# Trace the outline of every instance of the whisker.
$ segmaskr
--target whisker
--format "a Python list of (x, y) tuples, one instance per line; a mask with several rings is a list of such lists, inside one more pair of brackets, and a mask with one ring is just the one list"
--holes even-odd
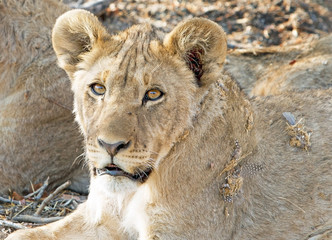
[(88, 168), (88, 159), (85, 155), (85, 158), (82, 168)]
[(138, 169), (142, 172), (140, 173), (143, 173), (147, 178), (148, 176), (145, 171), (143, 171), (140, 169)]
[[(79, 164), (81, 164), (79, 163), (85, 159), (83, 157), (85, 156), (85, 152), (83, 152), (83, 153), (77, 156), (74, 160), (71, 166), (72, 168), (76, 163)], [(78, 163), (76, 162), (78, 161)]]
[(160, 154), (154, 151), (149, 150), (149, 154), (150, 153), (158, 155)]
[(138, 167), (137, 170), (139, 171), (136, 171), (136, 174), (138, 174), (139, 178), (143, 178), (142, 177), (141, 173), (144, 173), (146, 175), (144, 171)]

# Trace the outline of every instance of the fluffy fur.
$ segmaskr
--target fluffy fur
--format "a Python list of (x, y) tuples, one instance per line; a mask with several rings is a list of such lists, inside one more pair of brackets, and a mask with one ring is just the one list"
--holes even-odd
[(332, 34), (313, 42), (301, 44), (293, 46), (279, 47), (273, 47), (257, 49), (251, 49), (245, 50), (241, 49), (232, 51), (227, 55), (228, 60), (224, 68), (238, 81), (243, 88), (245, 92), (251, 96), (261, 96), (276, 95), (286, 91), (311, 89), (328, 88), (332, 88)]
[(70, 90), (70, 84), (65, 72), (56, 67), (56, 57), (51, 46), (51, 30), (57, 17), (68, 9), (64, 6), (52, 0), (40, 1), (27, 0), (9, 1), (0, 1), (0, 47), (1, 51), (0, 58), (0, 174), (0, 194), (7, 194), (9, 189), (22, 194), (28, 190), (31, 183), (41, 183), (49, 177), (49, 187), (54, 187), (71, 178), (75, 178), (73, 188), (78, 191), (87, 192), (88, 179), (88, 171), (83, 166), (84, 157), (80, 156), (83, 152), (82, 139), (78, 132), (72, 112), (72, 94)]
[[(225, 34), (217, 24), (205, 19), (192, 19), (179, 24), (164, 40), (158, 38), (150, 25), (135, 26), (116, 36), (109, 35), (94, 16), (83, 10), (72, 10), (59, 17), (53, 29), (53, 45), (61, 67), (66, 70), (72, 82), (76, 119), (84, 136), (91, 177), (90, 195), (86, 203), (63, 220), (38, 228), (15, 232), (9, 239), (190, 239), (300, 239), (327, 236), (331, 235), (332, 151), (330, 142), (332, 113), (331, 89), (300, 92), (289, 92), (272, 97), (248, 99), (233, 79), (221, 72), (226, 53)], [(290, 145), (289, 125), (283, 116), (283, 112), (291, 112), (299, 122), (302, 118), (305, 133), (311, 134), (309, 150)], [(131, 174), (138, 173), (145, 174), (145, 169), (154, 169), (143, 184), (122, 176), (97, 175), (95, 168), (102, 168), (112, 163)], [(112, 157), (99, 140), (112, 144), (119, 142), (127, 143)], [(157, 89), (163, 92), (163, 96), (154, 101), (146, 101), (145, 94), (150, 89)], [(104, 94), (96, 96), (91, 89), (94, 83), (102, 84), (106, 89)]]

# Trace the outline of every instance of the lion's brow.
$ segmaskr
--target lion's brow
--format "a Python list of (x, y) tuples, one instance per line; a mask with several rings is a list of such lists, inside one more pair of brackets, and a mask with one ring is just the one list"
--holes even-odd
[[(123, 53), (121, 61), (119, 65), (119, 70), (124, 73), (123, 80), (125, 86), (129, 78), (136, 81), (141, 85), (147, 85), (150, 79), (146, 79), (145, 74), (146, 65), (151, 64), (150, 61), (151, 57), (148, 50), (150, 41), (147, 37), (146, 39), (142, 39), (138, 38), (138, 43), (131, 46), (127, 51)], [(130, 40), (133, 41), (133, 39)]]
[(103, 83), (107, 83), (106, 82), (110, 75), (110, 71), (108, 70), (104, 70), (106, 71), (102, 71), (100, 74), (100, 79)]

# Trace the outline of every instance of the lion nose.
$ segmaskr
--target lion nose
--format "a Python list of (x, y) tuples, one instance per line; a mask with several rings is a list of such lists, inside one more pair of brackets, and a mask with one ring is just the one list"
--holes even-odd
[(100, 139), (98, 139), (98, 141), (99, 145), (105, 149), (111, 157), (114, 157), (119, 151), (124, 150), (128, 148), (130, 144), (130, 141), (126, 143), (122, 141), (121, 141), (114, 143), (107, 143)]

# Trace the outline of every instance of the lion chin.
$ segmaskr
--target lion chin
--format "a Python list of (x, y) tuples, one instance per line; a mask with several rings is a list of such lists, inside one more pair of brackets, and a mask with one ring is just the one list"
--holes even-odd
[(115, 193), (133, 192), (137, 190), (137, 189), (140, 185), (140, 183), (132, 180), (127, 177), (123, 176), (118, 176), (116, 177), (108, 175), (103, 175), (105, 176), (99, 176), (95, 178), (92, 178), (91, 183), (90, 189), (92, 189), (96, 187), (96, 186), (101, 190), (107, 195), (109, 194), (113, 196), (114, 192)]

